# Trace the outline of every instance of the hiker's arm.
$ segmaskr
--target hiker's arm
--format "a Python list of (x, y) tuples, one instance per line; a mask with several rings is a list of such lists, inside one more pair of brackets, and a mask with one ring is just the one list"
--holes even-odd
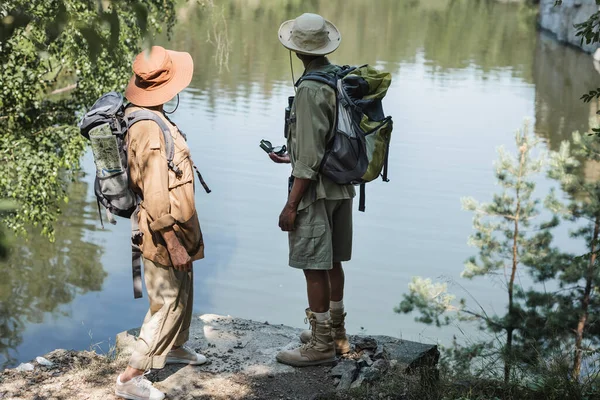
[(328, 134), (331, 130), (333, 117), (331, 102), (335, 103), (335, 98), (329, 97), (323, 88), (315, 89), (302, 87), (297, 91), (296, 102), (296, 150), (297, 157), (292, 174), (294, 178), (294, 182), (286, 204), (280, 215), (279, 226), (283, 231), (293, 231), (298, 207), (312, 180), (317, 180), (320, 165), (325, 152)]
[[(161, 133), (153, 122), (148, 122), (149, 125), (144, 133), (140, 144), (143, 148), (136, 151), (143, 182), (143, 207), (149, 217), (149, 226), (151, 230), (160, 234), (164, 239), (174, 268), (181, 270), (189, 270), (191, 266), (191, 259), (175, 234), (173, 227), (177, 221), (171, 214), (171, 208), (169, 192), (169, 171), (161, 140)], [(145, 121), (137, 123), (145, 124)]]
[(297, 209), (300, 202), (311, 182), (310, 179), (295, 178), (291, 191), (288, 197), (288, 200), (281, 213), (279, 219), (279, 226), (282, 231), (290, 231), (294, 230), (294, 226), (297, 213)]
[(295, 161), (292, 175), (296, 178), (312, 180), (317, 180), (320, 166), (325, 153), (328, 135), (330, 133), (335, 116), (334, 112), (335, 98), (331, 89), (324, 85), (322, 87), (316, 88), (299, 87), (296, 97), (296, 148), (294, 149)]

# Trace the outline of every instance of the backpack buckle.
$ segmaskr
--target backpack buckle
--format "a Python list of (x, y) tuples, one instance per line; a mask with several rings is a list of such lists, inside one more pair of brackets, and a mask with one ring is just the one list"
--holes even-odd
[(173, 171), (178, 179), (179, 179), (182, 177), (183, 173), (174, 163), (173, 161), (169, 161), (168, 163), (168, 167)]

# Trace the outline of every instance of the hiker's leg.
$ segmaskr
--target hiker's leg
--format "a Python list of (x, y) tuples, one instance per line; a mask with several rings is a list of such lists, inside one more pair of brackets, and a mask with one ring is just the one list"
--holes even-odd
[(330, 292), (330, 287), (328, 271), (324, 270), (304, 270), (304, 274), (306, 279), (308, 300), (310, 310), (315, 313), (324, 313), (329, 310)]
[(193, 272), (190, 271), (186, 280), (182, 283), (182, 287), (180, 291), (180, 304), (183, 306), (181, 315), (179, 332), (176, 336), (172, 349), (168, 352), (166, 362), (168, 364), (177, 364), (200, 365), (206, 363), (208, 359), (203, 355), (198, 353), (194, 350), (183, 346), (189, 339), (189, 330), (192, 318), (193, 304)]
[(342, 301), (344, 296), (344, 292), (345, 274), (342, 266), (342, 262), (351, 260), (352, 251), (353, 228), (352, 213), (352, 199), (346, 199), (333, 202), (327, 202), (327, 212), (332, 234), (332, 268), (329, 272), (331, 287), (331, 302), (337, 302)]
[(329, 272), (329, 278), (331, 291), (330, 292), (330, 298), (331, 302), (338, 302), (343, 300), (344, 290), (345, 277), (341, 262), (334, 262), (333, 267)]
[(185, 302), (185, 309), (181, 328), (180, 332), (175, 341), (173, 348), (178, 348), (184, 345), (189, 339), (189, 329), (191, 324), (193, 309), (193, 271), (189, 271), (189, 280), (186, 280), (187, 284), (186, 291), (187, 297), (182, 290), (181, 296), (186, 297)]
[[(142, 327), (133, 353), (130, 359), (128, 370), (144, 371), (163, 368), (166, 362), (167, 354), (171, 349), (182, 331), (186, 319), (187, 303), (189, 296), (189, 290), (192, 284), (191, 273), (177, 270), (157, 264), (144, 258), (144, 275), (150, 303), (150, 309)], [(127, 379), (126, 374), (121, 380)]]
[(330, 307), (330, 313), (332, 320), (332, 332), (336, 348), (337, 354), (344, 354), (350, 351), (350, 344), (346, 333), (345, 324), (346, 314), (344, 308), (344, 288), (345, 276), (341, 261), (348, 261), (351, 259), (352, 247), (352, 199), (338, 201), (336, 206), (330, 205), (328, 208), (328, 214), (331, 222), (332, 230), (333, 254), (333, 268), (329, 272), (331, 288)]

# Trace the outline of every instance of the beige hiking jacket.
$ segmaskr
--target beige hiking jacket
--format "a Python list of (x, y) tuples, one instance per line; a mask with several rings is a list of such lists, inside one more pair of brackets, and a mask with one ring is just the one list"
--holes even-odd
[[(182, 134), (159, 111), (153, 111), (170, 126), (175, 148), (174, 162), (183, 173), (179, 178), (168, 168), (163, 134), (159, 126), (154, 121), (141, 121), (133, 125), (129, 130), (127, 139), (129, 171), (132, 188), (141, 199), (139, 218), (139, 229), (143, 235), (141, 249), (144, 257), (165, 266), (172, 265), (161, 231), (172, 228), (181, 243), (187, 251), (192, 260), (202, 259), (204, 255), (204, 244), (195, 206), (194, 193), (194, 174), (188, 146)], [(140, 108), (130, 107), (126, 111), (126, 115)]]

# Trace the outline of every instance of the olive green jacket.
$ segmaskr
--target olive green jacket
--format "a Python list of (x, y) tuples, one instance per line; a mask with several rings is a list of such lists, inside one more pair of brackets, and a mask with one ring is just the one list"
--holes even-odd
[[(335, 200), (350, 199), (356, 195), (353, 185), (339, 185), (319, 173), (319, 169), (326, 150), (327, 145), (332, 138), (336, 115), (336, 95), (333, 89), (324, 83), (309, 80), (305, 80), (298, 86), (296, 95), (290, 111), (290, 120), (288, 136), (288, 151), (290, 155), (293, 170), (292, 175), (297, 178), (308, 179), (313, 181), (305, 193), (299, 205), (298, 210), (304, 209), (319, 199)], [(326, 57), (319, 57), (311, 62), (307, 67), (304, 74), (313, 71), (331, 71), (333, 67)]]

